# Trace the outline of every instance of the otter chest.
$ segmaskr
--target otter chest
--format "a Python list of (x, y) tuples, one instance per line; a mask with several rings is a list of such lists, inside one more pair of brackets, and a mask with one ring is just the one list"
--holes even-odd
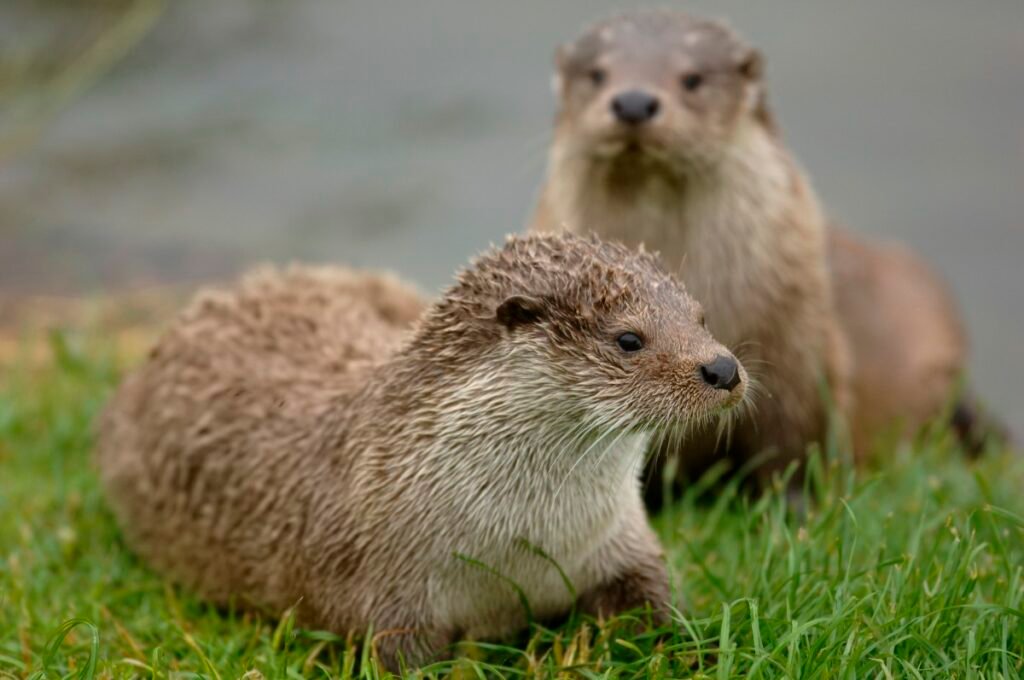
[(620, 529), (625, 505), (632, 500), (640, 504), (638, 476), (648, 440), (647, 435), (629, 435), (603, 447), (594, 447), (574, 470), (558, 465), (540, 476), (525, 474), (496, 489), (496, 494), (489, 499), (492, 512), (466, 516), (462, 534), (452, 546), (446, 568), (438, 569), (430, 586), (438, 614), (450, 625), (472, 637), (500, 637), (523, 627), (528, 614), (539, 621), (566, 614), (573, 605), (573, 596), (594, 587), (604, 569), (601, 560), (609, 542)]
[(690, 187), (684, 197), (680, 186), (654, 178), (635, 189), (627, 201), (616, 198), (581, 203), (578, 219), (565, 221), (577, 232), (596, 232), (604, 238), (619, 240), (633, 247), (643, 246), (659, 253), (665, 265), (682, 279), (688, 290), (703, 306), (716, 337), (732, 348), (758, 335), (758, 329), (769, 324), (776, 297), (785, 285), (776, 281), (780, 268), (776, 255), (778, 249), (770, 232), (756, 216), (765, 209), (740, 191), (725, 197), (712, 188)]

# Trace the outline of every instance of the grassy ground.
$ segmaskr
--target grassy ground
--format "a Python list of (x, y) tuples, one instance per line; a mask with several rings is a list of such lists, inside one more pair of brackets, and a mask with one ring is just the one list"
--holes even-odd
[[(547, 677), (566, 667), (583, 677), (1020, 678), (1024, 669), (1024, 461), (996, 452), (968, 464), (940, 433), (910, 451), (894, 451), (879, 471), (855, 474), (836, 463), (817, 466), (811, 476), (820, 500), (805, 516), (788, 513), (781, 495), (753, 501), (729, 486), (712, 494), (695, 486), (657, 521), (684, 606), (672, 628), (638, 635), (626, 621), (574, 620), (555, 630), (536, 627), (513, 646), (463, 645), (458, 660), (426, 669), (426, 675)], [(339, 638), (238, 612), (217, 611), (158, 578), (128, 552), (104, 504), (89, 463), (92, 420), (121, 371), (110, 350), (56, 335), (49, 344), (54, 359), (0, 372), (0, 674), (18, 677), (40, 672), (55, 676), (248, 677), (377, 677), (369, 648)]]

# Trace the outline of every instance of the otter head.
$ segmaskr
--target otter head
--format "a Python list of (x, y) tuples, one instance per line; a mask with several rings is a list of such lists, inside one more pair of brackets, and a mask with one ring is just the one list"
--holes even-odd
[(615, 160), (623, 157), (659, 161), (672, 170), (707, 169), (724, 156), (745, 124), (755, 124), (773, 130), (761, 79), (763, 66), (761, 55), (723, 24), (671, 10), (649, 10), (625, 14), (593, 25), (580, 38), (558, 50), (555, 89), (560, 101), (556, 143), (570, 146), (562, 151), (596, 160)]
[(459, 375), (460, 397), (469, 396), (480, 410), (510, 422), (558, 421), (562, 428), (633, 430), (654, 430), (713, 417), (743, 400), (748, 376), (742, 366), (704, 327), (702, 309), (677, 280), (662, 269), (655, 256), (594, 239), (567, 235), (537, 235), (510, 238), (504, 247), (490, 251), (475, 261), (430, 313), (418, 336), (434, 362)]

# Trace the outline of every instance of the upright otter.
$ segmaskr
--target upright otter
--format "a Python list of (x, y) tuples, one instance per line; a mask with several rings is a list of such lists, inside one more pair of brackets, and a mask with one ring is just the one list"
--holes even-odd
[[(556, 84), (560, 103), (546, 184), (531, 227), (535, 231), (589, 232), (658, 250), (708, 310), (708, 326), (718, 338), (739, 353), (763, 388), (750, 417), (738, 427), (732, 451), (742, 457), (773, 446), (782, 454), (765, 473), (802, 455), (810, 441), (820, 441), (828, 420), (821, 390), (827, 382), (838, 407), (848, 415), (860, 452), (875, 432), (902, 415), (914, 426), (933, 416), (951, 395), (965, 355), (962, 329), (946, 290), (912, 254), (862, 242), (830, 226), (806, 177), (782, 141), (768, 105), (761, 55), (723, 24), (671, 10), (630, 12), (596, 24), (559, 51)], [(901, 308), (909, 299), (919, 303), (911, 310)]]
[(106, 491), (130, 543), (152, 564), (220, 602), (236, 597), (279, 612), (296, 604), (299, 622), (343, 633), (374, 628), (384, 663), (423, 662), (460, 636), (499, 637), (522, 627), (527, 620), (511, 581), (524, 591), (535, 618), (563, 615), (574, 603), (554, 561), (573, 582), (582, 610), (609, 614), (648, 603), (663, 617), (670, 599), (660, 546), (648, 524), (640, 496), (638, 471), (651, 433), (682, 422), (706, 418), (743, 400), (745, 369), (700, 325), (701, 309), (652, 256), (577, 236), (517, 237), (477, 259), (410, 329), (405, 317), (420, 304), (416, 295), (396, 281), (338, 270), (271, 271), (245, 278), (235, 290), (201, 295), (160, 340), (147, 362), (124, 382), (102, 418), (98, 459)]

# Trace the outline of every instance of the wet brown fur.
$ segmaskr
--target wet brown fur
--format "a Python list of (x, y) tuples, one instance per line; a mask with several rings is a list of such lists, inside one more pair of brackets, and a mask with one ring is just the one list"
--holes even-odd
[[(782, 454), (762, 470), (763, 476), (804, 455), (808, 443), (821, 440), (828, 425), (828, 409), (822, 395), (826, 385), (839, 411), (848, 416), (858, 451), (864, 452), (875, 433), (899, 420), (911, 428), (936, 415), (938, 406), (950, 398), (964, 359), (963, 335), (948, 293), (922, 263), (909, 252), (867, 243), (829, 226), (806, 177), (783, 143), (767, 103), (762, 56), (724, 24), (671, 10), (647, 10), (624, 14), (596, 24), (559, 51), (556, 87), (560, 101), (546, 184), (530, 230), (589, 232), (658, 250), (705, 307), (710, 330), (743, 359), (759, 388), (749, 417), (739, 423), (729, 450), (741, 463), (766, 447)], [(662, 106), (652, 121), (632, 131), (617, 123), (609, 108), (612, 96), (634, 88), (656, 94)], [(701, 469), (709, 434), (682, 450), (682, 458)], [(700, 74), (701, 86), (690, 92), (681, 83), (688, 74)], [(889, 363), (911, 356), (893, 372)]]
[[(125, 380), (102, 417), (97, 458), (105, 489), (130, 544), (155, 567), (217, 602), (240, 601), (278, 613), (296, 605), (299, 623), (345, 634), (374, 628), (378, 654), (390, 668), (435, 658), (458, 637), (501, 637), (522, 628), (527, 618), (509, 578), (524, 590), (536, 619), (564, 615), (574, 603), (553, 561), (570, 576), (585, 611), (608, 614), (649, 603), (663, 620), (670, 600), (659, 543), (648, 525), (637, 478), (651, 432), (712, 416), (743, 398), (743, 390), (714, 390), (700, 380), (699, 366), (725, 351), (699, 323), (700, 308), (651, 256), (576, 236), (517, 237), (477, 259), (435, 303), (428, 305), (415, 291), (390, 278), (338, 269), (267, 270), (248, 276), (233, 289), (202, 293), (162, 337), (147, 361)], [(629, 356), (614, 344), (621, 331), (642, 333), (647, 346)]]

